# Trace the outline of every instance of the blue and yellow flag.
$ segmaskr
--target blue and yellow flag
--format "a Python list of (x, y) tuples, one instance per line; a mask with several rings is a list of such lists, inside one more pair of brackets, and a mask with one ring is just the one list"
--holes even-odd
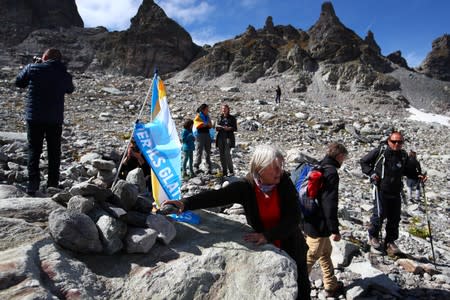
[(140, 150), (151, 167), (151, 175), (152, 191), (153, 197), (159, 207), (167, 200), (179, 200), (181, 197), (181, 144), (177, 132), (175, 124), (171, 116), (168, 104), (165, 87), (163, 82), (156, 73), (153, 80), (152, 98), (151, 101), (151, 119), (150, 123), (144, 124), (139, 122), (135, 124), (134, 138)]

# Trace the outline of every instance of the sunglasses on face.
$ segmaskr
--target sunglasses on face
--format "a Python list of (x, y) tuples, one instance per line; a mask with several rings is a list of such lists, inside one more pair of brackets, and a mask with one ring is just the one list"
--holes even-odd
[(404, 142), (401, 140), (389, 140), (391, 143), (396, 144), (402, 145)]

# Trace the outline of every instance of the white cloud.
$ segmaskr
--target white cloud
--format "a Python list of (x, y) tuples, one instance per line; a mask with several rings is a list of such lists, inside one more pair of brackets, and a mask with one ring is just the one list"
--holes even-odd
[(176, 20), (183, 25), (201, 22), (205, 20), (209, 17), (211, 12), (216, 8), (205, 1), (191, 0), (158, 0), (154, 3), (156, 3), (164, 10), (168, 17)]
[(231, 38), (231, 36), (221, 36), (216, 34), (213, 27), (205, 27), (200, 30), (194, 31), (190, 33), (194, 43), (198, 45), (202, 46), (206, 44), (213, 46), (215, 43), (226, 40)]
[(248, 8), (252, 8), (258, 6), (256, 5), (261, 5), (261, 0), (240, 0), (242, 1), (238, 1), (238, 5), (239, 4), (244, 7)]
[(124, 30), (129, 28), (130, 24), (130, 19), (135, 16), (142, 1), (143, 0), (123, 0), (119, 1), (103, 0), (75, 0), (78, 10), (83, 20), (85, 27), (90, 27), (103, 26), (111, 30)]
[(414, 52), (409, 52), (404, 55), (406, 56), (404, 56), (407, 62), (409, 67), (416, 67), (420, 65), (424, 59), (424, 56), (420, 55), (413, 51)]

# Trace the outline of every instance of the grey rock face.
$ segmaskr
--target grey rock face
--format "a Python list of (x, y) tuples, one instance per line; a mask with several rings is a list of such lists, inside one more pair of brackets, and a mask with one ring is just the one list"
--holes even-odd
[(49, 198), (11, 198), (7, 199), (0, 199), (0, 217), (17, 218), (22, 219), (26, 221), (33, 222), (46, 222), (50, 212), (56, 209), (61, 208), (61, 206), (53, 201)]
[(432, 77), (437, 79), (446, 81), (450, 81), (450, 34), (444, 34), (444, 35), (436, 39), (432, 43), (432, 49), (420, 66), (420, 70), (425, 74)]
[(0, 13), (1, 23), (6, 25), (0, 28), (0, 34), (3, 38), (1, 42), (7, 45), (14, 45), (26, 38), (28, 34), (37, 29), (47, 28), (50, 29), (57, 29), (61, 27), (67, 28), (72, 26), (83, 27), (83, 21), (78, 12), (76, 4), (74, 0), (44, 0), (38, 2), (34, 1), (18, 0), (16, 1), (2, 1), (0, 5)]
[(49, 230), (54, 240), (63, 247), (77, 252), (86, 253), (96, 253), (101, 252), (103, 248), (99, 238), (99, 234), (95, 224), (87, 215), (63, 209), (59, 209), (52, 212), (49, 216)]
[(17, 187), (9, 185), (0, 185), (0, 199), (16, 198), (25, 196), (26, 194), (22, 191), (20, 191)]

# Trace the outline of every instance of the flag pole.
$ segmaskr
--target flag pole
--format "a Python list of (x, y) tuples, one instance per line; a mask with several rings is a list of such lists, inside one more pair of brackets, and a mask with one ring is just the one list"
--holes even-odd
[[(134, 134), (135, 129), (134, 125), (129, 139), (127, 143), (126, 142), (126, 147), (122, 154), (120, 162), (113, 182), (111, 187), (114, 187), (116, 183), (122, 167), (124, 159), (127, 154), (128, 149)], [(140, 119), (142, 114), (151, 94), (151, 92), (153, 88), (154, 79), (155, 79), (157, 75), (157, 71), (155, 68), (155, 73), (153, 78), (151, 82), (150, 88), (148, 90), (145, 98), (143, 102), (139, 113), (137, 118), (135, 122), (135, 125)]]

